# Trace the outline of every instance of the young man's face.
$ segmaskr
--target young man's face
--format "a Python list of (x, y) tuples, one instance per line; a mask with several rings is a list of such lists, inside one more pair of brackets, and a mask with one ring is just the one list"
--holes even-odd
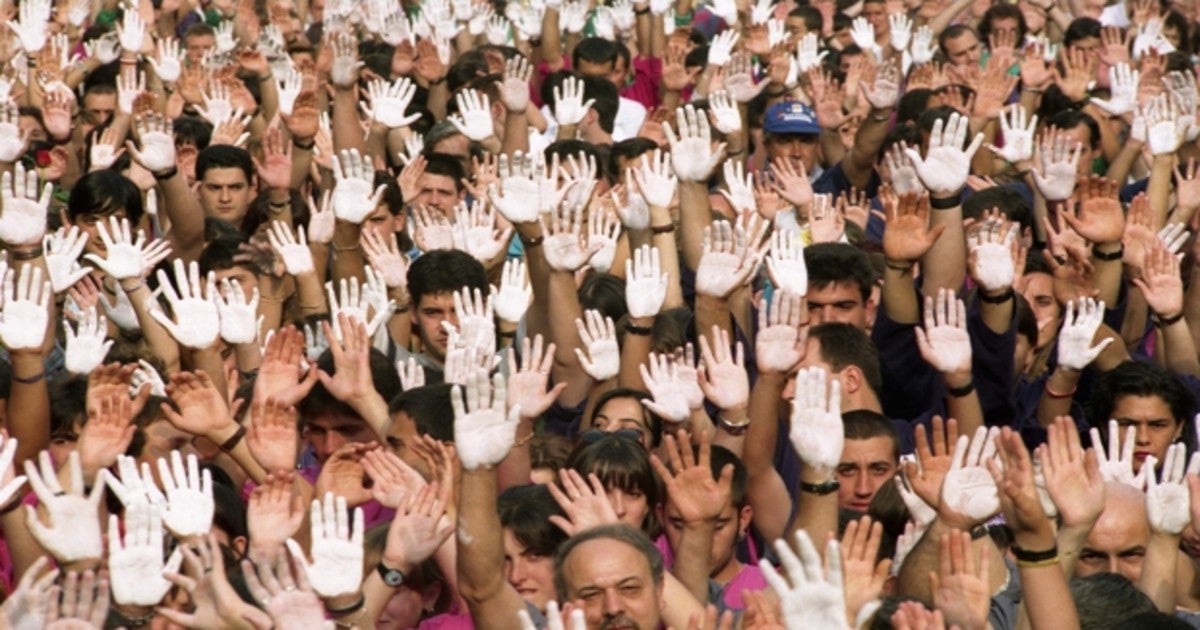
[(71, 224), (77, 227), (83, 232), (87, 234), (88, 238), (84, 249), (84, 253), (94, 254), (100, 257), (107, 257), (107, 248), (100, 237), (99, 226), (102, 222), (109, 236), (113, 237), (113, 229), (109, 218), (114, 217), (121, 219), (128, 218), (125, 208), (121, 208), (110, 214), (101, 215), (97, 214), (84, 214), (77, 216)]
[(1175, 419), (1167, 402), (1158, 395), (1143, 396), (1133, 395), (1125, 395), (1116, 400), (1111, 417), (1118, 422), (1123, 449), (1125, 436), (1128, 427), (1135, 427), (1134, 462), (1135, 473), (1139, 470), (1147, 457), (1153, 456), (1160, 464), (1165, 461), (1166, 450), (1170, 444), (1180, 437), (1183, 424)]
[(415, 203), (431, 209), (436, 209), (442, 212), (449, 218), (461, 198), (456, 184), (451, 177), (427, 172), (418, 179), (418, 193)]
[(795, 169), (801, 164), (809, 173), (817, 163), (819, 146), (817, 134), (772, 134), (767, 140), (766, 145), (769, 158), (773, 161), (779, 158), (786, 158)]
[(399, 458), (427, 479), (433, 478), (425, 462), (411, 446), (420, 436), (415, 422), (408, 413), (401, 411), (392, 415), (385, 440), (389, 449)]
[(864, 330), (868, 329), (871, 314), (857, 284), (849, 281), (835, 282), (819, 288), (810, 285), (807, 300), (809, 315), (809, 324), (814, 325), (830, 322), (847, 323)]
[(871, 24), (877, 38), (885, 36), (890, 32), (888, 18), (886, 11), (886, 5), (882, 2), (866, 2), (862, 5), (861, 16)]
[(865, 439), (845, 439), (843, 450), (836, 472), (840, 484), (839, 495), (839, 508), (866, 513), (873, 498), (878, 490), (895, 476), (898, 464), (895, 457), (895, 445), (889, 437), (878, 436)]
[(311, 446), (318, 461), (322, 464), (337, 450), (350, 443), (367, 443), (376, 439), (374, 432), (362, 418), (331, 414), (325, 414), (307, 419), (304, 431), (305, 437)]
[(81, 112), (83, 122), (93, 128), (104, 125), (113, 117), (116, 106), (117, 94), (113, 92), (102, 93), (93, 91), (85, 94), (82, 103)]
[(503, 532), (504, 556), (504, 573), (507, 581), (525, 601), (531, 604), (539, 610), (544, 611), (549, 601), (555, 598), (554, 573), (554, 557), (539, 555), (527, 549), (516, 537), (508, 527)]
[(966, 31), (955, 37), (949, 38), (945, 41), (944, 46), (947, 59), (955, 66), (962, 67), (978, 66), (981, 60), (982, 48), (980, 41), (974, 32)]
[(453, 293), (446, 292), (442, 293), (421, 295), (411, 312), (412, 322), (417, 326), (418, 332), (424, 351), (438, 362), (444, 361), (447, 347), (448, 335), (442, 326), (442, 322), (448, 322), (457, 327), (459, 324), (453, 301)]
[(215, 46), (215, 36), (205, 34), (203, 35), (193, 35), (185, 38), (185, 57), (189, 66), (194, 66), (201, 63), (204, 55), (207, 51)]
[(582, 602), (588, 629), (628, 627), (648, 630), (659, 627), (663, 605), (662, 584), (655, 582), (647, 559), (636, 549), (622, 541), (600, 538), (581, 543), (564, 559), (561, 569), (568, 600)]
[[(729, 565), (734, 556), (738, 540), (749, 524), (753, 509), (747, 505), (740, 509), (731, 504), (725, 508), (715, 522), (715, 528), (710, 560), (710, 576), (714, 578), (725, 577), (720, 575)], [(671, 548), (677, 550), (682, 540), (684, 524), (677, 508), (669, 501), (664, 508), (665, 522), (665, 531)]]
[(204, 176), (200, 181), (199, 194), (201, 204), (206, 216), (222, 219), (236, 226), (240, 226), (254, 197), (254, 192), (246, 173), (239, 167), (210, 167), (205, 171)]
[(580, 60), (579, 65), (575, 70), (585, 76), (606, 79), (613, 83), (619, 89), (623, 88), (627, 79), (627, 70), (623, 59), (619, 55), (615, 61), (606, 63), (596, 63), (585, 60)]
[(257, 275), (248, 269), (239, 265), (236, 265), (227, 269), (217, 270), (215, 272), (219, 288), (221, 281), (225, 280), (236, 281), (243, 292), (247, 301), (251, 300), (253, 296), (253, 292), (257, 287)]
[(1053, 276), (1047, 273), (1036, 272), (1024, 275), (1018, 288), (1030, 306), (1035, 318), (1039, 331), (1037, 343), (1038, 348), (1043, 347), (1051, 341), (1057, 330), (1057, 323), (1062, 314), (1062, 308), (1055, 297)]

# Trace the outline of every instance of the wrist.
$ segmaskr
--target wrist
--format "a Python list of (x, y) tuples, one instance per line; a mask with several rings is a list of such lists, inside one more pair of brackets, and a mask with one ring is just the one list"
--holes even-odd
[(973, 383), (972, 373), (970, 370), (964, 371), (948, 372), (943, 374), (944, 383), (948, 389), (959, 389), (964, 388)]

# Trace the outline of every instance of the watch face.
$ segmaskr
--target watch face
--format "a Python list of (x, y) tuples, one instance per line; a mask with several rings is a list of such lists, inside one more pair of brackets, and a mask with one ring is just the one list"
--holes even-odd
[(390, 587), (399, 587), (403, 582), (404, 576), (402, 572), (396, 570), (388, 569), (382, 576), (385, 584)]

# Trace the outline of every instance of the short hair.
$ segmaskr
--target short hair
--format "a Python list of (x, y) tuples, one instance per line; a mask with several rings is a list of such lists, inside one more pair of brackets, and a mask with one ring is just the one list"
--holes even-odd
[(599, 125), (603, 131), (610, 134), (614, 131), (620, 96), (617, 88), (609, 79), (589, 76), (583, 76), (583, 98), (593, 101), (591, 107), (597, 114)]
[[(886, 438), (892, 443), (892, 455), (894, 462), (899, 462), (900, 450), (899, 435), (897, 429), (890, 419), (878, 412), (867, 410), (853, 410), (842, 414), (845, 440), (865, 440), (880, 437)], [(823, 344), (822, 349), (822, 357), (828, 359), (825, 354)]]
[(952, 24), (942, 31), (938, 38), (938, 45), (940, 52), (944, 55), (948, 56), (946, 49), (946, 42), (952, 39), (956, 39), (967, 33), (974, 35), (978, 40), (979, 37), (976, 31), (968, 25), (960, 24)]
[(535, 434), (530, 440), (529, 445), (530, 469), (547, 468), (557, 471), (564, 468), (572, 447), (571, 441), (562, 435), (548, 434)]
[(1069, 24), (1063, 35), (1063, 46), (1070, 47), (1082, 39), (1091, 38), (1100, 38), (1102, 30), (1102, 25), (1098, 20), (1087, 17), (1078, 17)]
[[(442, 141), (451, 138), (458, 136), (463, 136), (462, 132), (449, 120), (445, 120), (437, 123), (430, 127), (424, 138), (425, 146), (430, 149)], [(427, 155), (429, 151), (424, 152)]]
[(1107, 630), (1114, 628), (1124, 620), (1139, 614), (1157, 611), (1152, 600), (1127, 578), (1119, 573), (1103, 572), (1084, 577), (1076, 577), (1070, 580), (1069, 587), (1079, 617), (1080, 627), (1090, 630)]
[(434, 250), (423, 254), (413, 261), (407, 272), (407, 282), (413, 306), (419, 305), (423, 296), (457, 292), (465, 287), (488, 294), (490, 287), (485, 269), (481, 263), (469, 254), (459, 250)]
[(400, 393), (391, 400), (388, 411), (390, 417), (403, 412), (414, 421), (418, 435), (427, 435), (443, 442), (454, 442), (454, 424), (451, 412), (451, 391), (453, 386), (448, 383), (440, 383), (411, 388)]
[(139, 222), (144, 212), (141, 190), (129, 179), (114, 170), (104, 169), (89, 173), (80, 178), (71, 190), (66, 209), (68, 218), (74, 223), (83, 215), (107, 217), (123, 209), (130, 224), (135, 225)]
[(584, 311), (592, 309), (599, 311), (603, 317), (610, 317), (616, 322), (628, 313), (625, 295), (625, 281), (608, 273), (595, 272), (587, 274), (577, 291), (579, 303)]
[(1175, 374), (1164, 367), (1149, 362), (1127, 361), (1109, 371), (1101, 374), (1097, 379), (1092, 393), (1089, 418), (1094, 426), (1111, 418), (1119, 399), (1128, 396), (1156, 396), (1162, 399), (1169, 407), (1176, 424), (1180, 424), (1190, 417), (1196, 406), (1195, 398)]
[(983, 189), (967, 197), (963, 202), (963, 218), (980, 219), (984, 212), (993, 208), (998, 208), (1011, 220), (1019, 224), (1021, 230), (1032, 228), (1033, 224), (1032, 210), (1022, 195), (1015, 189), (1009, 186), (999, 185)]
[[(931, 134), (936, 123), (939, 119), (945, 125), (956, 111), (955, 109), (947, 105), (944, 105), (933, 108), (927, 109), (921, 114), (917, 120), (917, 126), (919, 131), (923, 134)], [(957, 89), (957, 86), (950, 86), (946, 89)]]
[(596, 64), (603, 64), (612, 63), (616, 68), (616, 63), (619, 58), (624, 59), (627, 67), (629, 63), (629, 54), (627, 49), (622, 53), (623, 46), (609, 40), (599, 37), (589, 37), (581, 40), (572, 51), (572, 66), (577, 72), (581, 61)]
[(207, 171), (213, 168), (234, 168), (241, 169), (244, 173), (248, 183), (253, 182), (254, 169), (250, 153), (244, 149), (230, 145), (219, 144), (207, 146), (197, 156), (195, 169), (197, 181), (202, 181)]
[(850, 324), (838, 322), (827, 322), (812, 327), (809, 332), (809, 339), (817, 341), (820, 345), (820, 355), (833, 371), (840, 371), (849, 366), (854, 366), (862, 371), (867, 384), (877, 395), (882, 393), (882, 373), (877, 349), (865, 331)]
[(821, 289), (837, 283), (848, 282), (858, 285), (864, 304), (869, 300), (875, 282), (875, 273), (867, 253), (851, 245), (840, 243), (817, 243), (804, 248), (804, 256), (808, 271), (810, 288)]
[(579, 154), (583, 154), (587, 157), (596, 161), (597, 165), (597, 177), (603, 178), (607, 172), (605, 154), (598, 145), (577, 139), (565, 139), (555, 141), (546, 146), (543, 152), (543, 157), (546, 164), (552, 164), (555, 156), (559, 158), (561, 164), (565, 165), (570, 158), (578, 159)]
[[(350, 418), (361, 417), (353, 408), (330, 393), (321, 382), (317, 382), (307, 396), (297, 405), (302, 421), (306, 422), (321, 415), (330, 414)], [(382, 353), (372, 347), (369, 357), (369, 365), (374, 389), (385, 401), (394, 398), (401, 388), (398, 374), (393, 363)], [(336, 367), (331, 350), (325, 350), (316, 362), (318, 368), (330, 375), (336, 375)]]
[(458, 91), (462, 86), (479, 77), (488, 74), (489, 66), (486, 58), (481, 50), (473, 49), (464, 52), (458, 56), (450, 67), (446, 77), (448, 90), (453, 93)]
[(216, 32), (214, 28), (205, 22), (201, 21), (192, 24), (185, 30), (182, 37), (182, 41), (186, 42), (188, 38), (196, 36), (215, 36)]
[(623, 543), (631, 547), (646, 559), (653, 582), (657, 587), (663, 583), (664, 575), (664, 565), (662, 556), (657, 547), (645, 533), (626, 524), (614, 524), (592, 528), (579, 533), (567, 539), (559, 548), (555, 560), (555, 584), (558, 600), (569, 602), (570, 598), (563, 569), (565, 562), (575, 548), (589, 541), (607, 539)]
[(1112, 627), (1116, 630), (1192, 630), (1195, 626), (1181, 618), (1169, 613), (1157, 611), (1147, 611), (1130, 616), (1116, 623)]
[(1100, 139), (1100, 130), (1098, 122), (1088, 114), (1076, 109), (1064, 109), (1054, 114), (1046, 119), (1046, 125), (1055, 127), (1062, 130), (1069, 130), (1084, 124), (1088, 128), (1090, 149), (1094, 150), (1099, 147)]
[(461, 191), (466, 173), (461, 161), (457, 157), (447, 154), (435, 152), (426, 152), (425, 156), (426, 160), (425, 173), (447, 177), (453, 181), (456, 191)]
[(916, 88), (905, 92), (901, 97), (897, 105), (896, 112), (897, 123), (914, 123), (918, 121), (922, 113), (929, 107), (929, 103), (935, 93), (931, 88)]
[(545, 557), (553, 557), (559, 547), (568, 537), (565, 532), (551, 521), (552, 516), (564, 517), (565, 513), (554, 498), (546, 485), (524, 485), (507, 488), (497, 498), (497, 509), (501, 526), (510, 530), (516, 540), (530, 553)]
[(823, 16), (818, 9), (810, 5), (802, 5), (793, 9), (788, 13), (787, 17), (797, 17), (803, 19), (806, 30), (819, 33), (823, 30), (824, 25)]
[(213, 126), (202, 118), (195, 116), (182, 116), (174, 120), (173, 127), (173, 134), (176, 145), (193, 144), (199, 151), (207, 148), (211, 141)]
[(614, 435), (608, 435), (593, 443), (579, 443), (567, 460), (566, 466), (584, 476), (595, 474), (606, 488), (614, 488), (629, 492), (639, 492), (646, 497), (648, 509), (641, 528), (649, 535), (657, 535), (659, 527), (656, 511), (664, 495), (663, 487), (651, 463), (649, 455), (640, 443)]
[(991, 6), (980, 19), (978, 26), (979, 34), (982, 42), (988, 43), (992, 34), (993, 22), (999, 19), (1012, 19), (1017, 21), (1017, 28), (1015, 42), (1019, 45), (1024, 42), (1028, 28), (1022, 12), (1015, 4), (998, 3)]
[(647, 138), (635, 137), (613, 143), (609, 151), (608, 174), (611, 181), (618, 181), (622, 173), (620, 172), (622, 160), (627, 163), (658, 148), (658, 144)]
[[(736, 454), (727, 448), (713, 443), (710, 452), (710, 468), (714, 479), (719, 479), (725, 466), (729, 465), (733, 466), (733, 475), (731, 485), (731, 503), (737, 510), (747, 505), (747, 494), (748, 472), (745, 465)], [(698, 456), (699, 448), (693, 447), (694, 456)]]
[(640, 403), (648, 400), (653, 401), (652, 397), (647, 391), (630, 388), (618, 387), (603, 392), (597, 396), (592, 407), (592, 413), (588, 423), (594, 424), (596, 417), (605, 404), (614, 399), (627, 398), (637, 400), (646, 421), (647, 430), (651, 433), (649, 442), (652, 447), (658, 447), (661, 441), (662, 421), (657, 415)]
[(238, 261), (235, 257), (239, 252), (239, 248), (247, 240), (240, 237), (221, 237), (207, 242), (198, 259), (199, 268), (202, 275), (206, 275), (211, 271), (221, 271), (240, 266), (252, 272), (257, 274), (258, 270), (253, 264), (247, 261)]

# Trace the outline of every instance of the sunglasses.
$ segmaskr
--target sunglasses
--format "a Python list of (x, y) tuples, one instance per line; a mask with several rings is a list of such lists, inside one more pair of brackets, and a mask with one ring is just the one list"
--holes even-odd
[(579, 436), (580, 440), (586, 444), (591, 444), (610, 436), (615, 436), (622, 439), (626, 439), (641, 444), (644, 435), (641, 430), (629, 428), (624, 428), (614, 432), (610, 432), (598, 429), (593, 429), (582, 432)]

